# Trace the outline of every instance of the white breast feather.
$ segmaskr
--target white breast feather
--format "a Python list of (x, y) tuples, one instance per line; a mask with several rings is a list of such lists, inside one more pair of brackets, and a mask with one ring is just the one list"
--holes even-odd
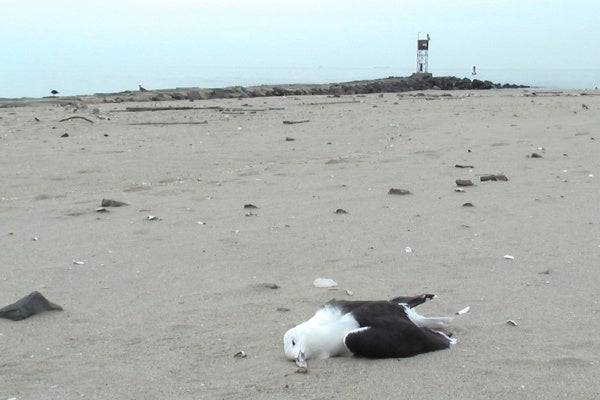
[(350, 355), (343, 342), (344, 338), (348, 332), (358, 328), (359, 324), (350, 313), (345, 315), (338, 309), (334, 307), (326, 306), (317, 311), (317, 313), (311, 319), (306, 322), (306, 344), (307, 356), (310, 358), (325, 358), (343, 355)]

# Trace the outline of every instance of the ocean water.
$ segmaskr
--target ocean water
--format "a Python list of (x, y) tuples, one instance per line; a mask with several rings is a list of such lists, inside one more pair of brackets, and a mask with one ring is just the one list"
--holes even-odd
[[(242, 86), (299, 83), (327, 83), (380, 78), (391, 76), (407, 76), (414, 72), (414, 69), (387, 67), (355, 68), (345, 67), (341, 68), (317, 67), (291, 68), (181, 66), (147, 68), (148, 66), (106, 66), (91, 68), (70, 65), (62, 67), (47, 67), (42, 70), (35, 67), (12, 70), (8, 67), (0, 65), (0, 98), (40, 97), (49, 96), (52, 89), (58, 90), (63, 96), (118, 92), (129, 90), (138, 90), (138, 83), (149, 89), (164, 89), (192, 87), (212, 88), (232, 86)], [(476, 76), (471, 75), (471, 66), (463, 68), (443, 69), (430, 68), (429, 71), (435, 76), (452, 76), (474, 78), (500, 83), (520, 84), (545, 89), (593, 89), (600, 86), (600, 69), (491, 69), (479, 68)]]

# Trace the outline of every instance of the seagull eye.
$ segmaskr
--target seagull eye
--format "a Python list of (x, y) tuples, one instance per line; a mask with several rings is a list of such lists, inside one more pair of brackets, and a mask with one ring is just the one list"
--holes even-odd
[(291, 341), (293, 347), (294, 346), (296, 345), (296, 341), (294, 340)]

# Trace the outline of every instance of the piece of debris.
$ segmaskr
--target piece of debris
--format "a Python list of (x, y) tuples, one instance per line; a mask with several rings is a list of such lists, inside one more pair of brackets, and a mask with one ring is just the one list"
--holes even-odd
[(256, 288), (260, 288), (275, 289), (279, 289), (280, 287), (280, 286), (274, 283), (260, 283), (255, 285)]
[(291, 137), (286, 137), (285, 140), (288, 141), (295, 141), (295, 139)]
[(472, 165), (467, 165), (455, 164), (455, 168), (467, 168), (471, 169), (475, 167)]
[(289, 312), (290, 310), (289, 308), (285, 307), (278, 307), (276, 310), (276, 311), (281, 312)]
[(90, 123), (94, 123), (95, 122), (85, 117), (79, 116), (73, 116), (59, 120), (59, 122), (63, 122), (75, 119), (81, 119), (86, 121)]
[(99, 213), (109, 212), (109, 210), (104, 207), (99, 207), (95, 209), (95, 212), (101, 212)]
[(297, 124), (310, 122), (311, 121), (307, 119), (305, 120), (285, 120), (284, 119), (283, 124)]
[(295, 363), (298, 368), (299, 369), (295, 372), (298, 373), (307, 373), (308, 371), (308, 364), (306, 360), (298, 358), (295, 362)]
[(474, 207), (474, 205), (472, 203), (468, 202), (464, 203), (463, 202), (462, 207)]
[(455, 192), (464, 192), (466, 191), (462, 188), (459, 187), (455, 188)]
[(551, 273), (551, 269), (547, 269), (547, 270), (539, 272), (538, 274), (550, 275), (549, 274)]
[(412, 253), (413, 251), (413, 249), (411, 247), (407, 246), (405, 248), (405, 252), (408, 253)]
[(65, 133), (60, 136), (61, 138), (65, 138), (69, 137), (69, 134), (67, 133)]
[(507, 324), (512, 326), (516, 327), (519, 325), (513, 320), (507, 320), (506, 322)]
[(146, 219), (151, 221), (160, 220), (157, 216), (152, 215), (148, 215)]
[(126, 206), (129, 204), (124, 202), (108, 199), (102, 199), (101, 203), (101, 207), (115, 207)]
[(538, 153), (533, 152), (528, 155), (528, 158), (543, 158), (541, 157), (543, 156)]
[(144, 126), (161, 126), (182, 125), (201, 125), (209, 123), (206, 119), (205, 121), (186, 121), (184, 122), (180, 121), (158, 122), (145, 122), (129, 123), (129, 125)]
[(258, 207), (256, 205), (252, 204), (248, 203), (250, 204), (246, 204), (242, 207), (245, 209), (257, 209)]
[(456, 315), (461, 315), (465, 314), (470, 311), (470, 306), (468, 306), (456, 312)]
[(338, 286), (338, 283), (333, 280), (329, 278), (316, 278), (313, 282), (313, 286), (320, 288), (329, 288), (333, 287)]
[(412, 193), (408, 190), (399, 188), (390, 188), (388, 192), (388, 194), (393, 195), (407, 195)]
[(508, 181), (508, 179), (505, 175), (501, 174), (495, 175), (491, 174), (489, 175), (485, 175), (480, 177), (480, 179), (482, 182), (487, 181)]
[(347, 214), (349, 213), (345, 210), (341, 208), (339, 208), (335, 210), (335, 214)]
[(235, 358), (246, 358), (247, 356), (246, 352), (242, 350), (243, 351), (239, 351), (237, 352), (232, 356)]
[(587, 110), (588, 109), (590, 108), (585, 104), (582, 103), (582, 108)]
[(508, 254), (506, 256), (505, 254), (503, 258), (506, 259), (513, 260), (516, 258), (512, 255)]
[(15, 321), (19, 321), (27, 318), (35, 314), (45, 311), (50, 311), (55, 310), (59, 311), (64, 309), (60, 305), (53, 303), (48, 300), (38, 291), (35, 291), (15, 302), (0, 309), (0, 318), (3, 318)]
[(73, 264), (80, 265), (85, 265), (85, 261), (75, 260), (74, 259)]
[(455, 182), (457, 186), (462, 186), (460, 187), (469, 186), (473, 186), (473, 182), (471, 180), (465, 179), (457, 179)]

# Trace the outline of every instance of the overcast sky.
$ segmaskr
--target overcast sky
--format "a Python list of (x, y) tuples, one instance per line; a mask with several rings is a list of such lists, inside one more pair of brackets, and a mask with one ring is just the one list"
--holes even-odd
[(600, 1), (504, 0), (431, 0), (427, 1), (383, 0), (32, 0), (0, 0), (0, 85), (8, 85), (19, 77), (34, 76), (46, 69), (65, 68), (95, 69), (152, 68), (192, 66), (231, 67), (303, 67), (348, 68), (381, 66), (412, 69), (415, 64), (417, 34), (430, 34), (430, 60), (439, 68), (459, 68), (476, 65), (480, 68), (600, 68)]

